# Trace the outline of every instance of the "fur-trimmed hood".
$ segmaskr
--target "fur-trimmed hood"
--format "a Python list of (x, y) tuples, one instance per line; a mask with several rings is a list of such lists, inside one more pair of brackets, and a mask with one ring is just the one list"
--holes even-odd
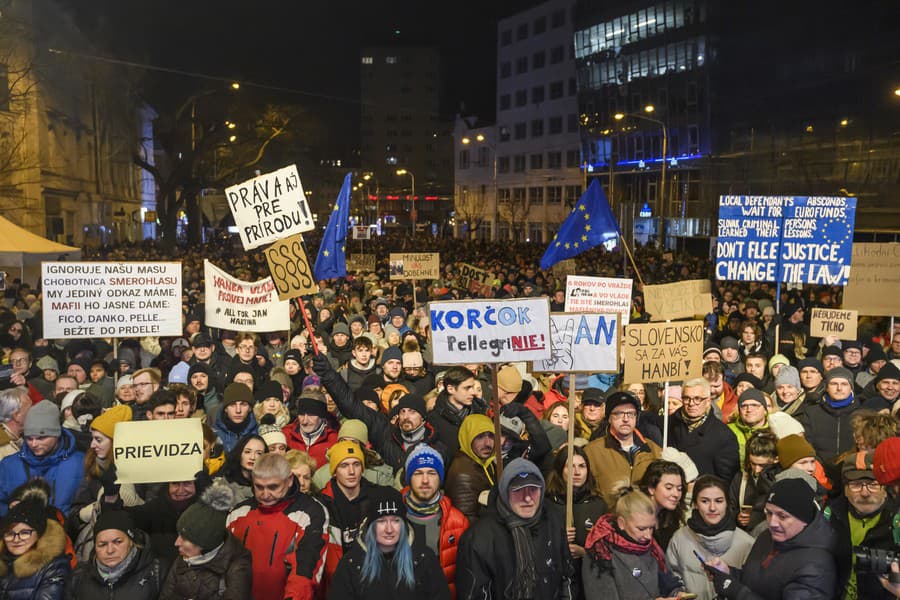
[[(66, 535), (61, 525), (56, 520), (48, 519), (46, 531), (29, 551), (15, 559), (13, 563), (13, 572), (16, 578), (23, 579), (33, 576), (42, 568), (64, 553), (66, 548)], [(6, 576), (8, 568), (4, 561), (0, 561), (0, 577)], [(0, 538), (0, 555), (6, 553), (6, 541)]]

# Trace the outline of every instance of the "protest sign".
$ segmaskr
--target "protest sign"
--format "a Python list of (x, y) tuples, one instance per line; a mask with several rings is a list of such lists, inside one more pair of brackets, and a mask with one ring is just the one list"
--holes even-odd
[(646, 311), (650, 314), (651, 321), (661, 321), (699, 316), (703, 316), (712, 311), (711, 302), (711, 286), (709, 280), (687, 280), (679, 282), (657, 285), (647, 285), (643, 287)]
[(348, 273), (355, 272), (375, 272), (376, 256), (373, 254), (352, 254), (346, 256), (346, 267)]
[(551, 357), (546, 360), (533, 362), (532, 366), (533, 372), (606, 373), (618, 373), (619, 368), (618, 355), (618, 342), (621, 336), (621, 320), (617, 314), (573, 313), (551, 313), (550, 321)]
[(617, 313), (621, 315), (622, 325), (628, 325), (631, 312), (633, 280), (629, 279), (596, 277), (569, 275), (566, 280), (565, 312), (576, 312)]
[(844, 308), (857, 310), (861, 314), (871, 316), (891, 316), (900, 315), (900, 258), (900, 243), (856, 243), (853, 248), (852, 268), (848, 283), (844, 288), (842, 304)]
[(624, 342), (625, 365), (624, 380), (630, 383), (657, 383), (671, 381), (683, 381), (702, 376), (702, 357), (704, 334), (704, 325), (702, 321), (686, 321), (682, 322), (651, 324), (633, 324), (626, 327)]
[(207, 260), (204, 260), (205, 293), (205, 317), (207, 326), (237, 331), (263, 332), (282, 331), (290, 329), (289, 302), (279, 300), (275, 285), (270, 277), (254, 282), (247, 282), (236, 279)]
[(501, 300), (441, 301), (429, 303), (430, 322), (434, 363), (439, 365), (462, 364), (484, 362), (494, 363), (541, 360), (549, 359), (551, 355), (549, 320), (549, 301), (546, 297)]
[(831, 335), (843, 340), (857, 340), (858, 311), (852, 310), (813, 308), (811, 313), (810, 336), (815, 337), (823, 337)]
[(390, 269), (390, 280), (403, 279), (435, 279), (440, 277), (439, 258), (439, 253), (433, 252), (428, 253), (391, 253), (389, 257)]
[(856, 199), (841, 197), (721, 196), (719, 209), (716, 277), (721, 280), (756, 281), (777, 281), (818, 285), (846, 285), (850, 270), (853, 228), (855, 219)]
[(568, 276), (576, 274), (577, 264), (575, 259), (566, 259), (557, 263), (550, 269), (553, 276), (561, 279)]
[(466, 263), (461, 263), (459, 267), (459, 274), (457, 278), (458, 287), (465, 289), (472, 293), (485, 297), (492, 295), (492, 285), (493, 277), (491, 273), (487, 271)]
[(116, 468), (117, 482), (134, 484), (179, 481), (193, 481), (196, 473), (203, 469), (203, 434), (200, 418), (118, 422), (115, 426), (113, 442), (113, 452)]
[(319, 289), (315, 281), (303, 247), (303, 239), (301, 234), (297, 234), (277, 241), (265, 250), (265, 254), (271, 276), (281, 301), (304, 295), (317, 293)]
[(369, 240), (371, 236), (371, 228), (368, 226), (353, 226), (352, 231), (352, 239), (357, 240)]
[(44, 300), (42, 304), (43, 336), (49, 339), (111, 337), (176, 336), (182, 335), (182, 312), (181, 308), (182, 280), (181, 264), (174, 262), (43, 262), (41, 280)]
[(226, 188), (226, 197), (234, 218), (244, 249), (249, 250), (282, 238), (314, 229), (315, 225), (295, 164), (281, 169), (255, 177), (240, 184)]

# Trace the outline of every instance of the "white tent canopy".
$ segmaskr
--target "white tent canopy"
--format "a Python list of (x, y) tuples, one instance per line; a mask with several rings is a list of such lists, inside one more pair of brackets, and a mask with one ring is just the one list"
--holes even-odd
[(35, 272), (32, 283), (36, 283), (40, 275), (40, 265), (41, 261), (78, 260), (81, 256), (81, 249), (58, 243), (32, 233), (16, 225), (0, 215), (0, 266), (5, 267), (18, 268), (20, 277), (25, 281), (25, 272), (27, 267), (32, 267)]

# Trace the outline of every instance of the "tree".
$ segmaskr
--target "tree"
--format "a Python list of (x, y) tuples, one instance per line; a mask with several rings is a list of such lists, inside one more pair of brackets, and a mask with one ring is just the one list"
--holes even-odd
[(485, 196), (484, 192), (476, 193), (466, 190), (456, 196), (454, 209), (457, 222), (466, 222), (468, 225), (468, 239), (473, 240), (477, 238), (477, 232), (481, 225), (488, 218), (488, 209), (489, 205)]
[(498, 209), (499, 217), (509, 224), (509, 236), (510, 241), (517, 241), (516, 232), (525, 226), (530, 209), (530, 201), (525, 193), (527, 191), (523, 188), (517, 188), (513, 191), (520, 193), (499, 203)]

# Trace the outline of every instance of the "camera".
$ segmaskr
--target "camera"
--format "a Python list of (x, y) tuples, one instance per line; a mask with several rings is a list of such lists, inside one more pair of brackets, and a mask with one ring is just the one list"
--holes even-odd
[(900, 583), (900, 573), (895, 573), (891, 571), (890, 567), (893, 562), (900, 560), (900, 554), (888, 550), (884, 550), (860, 546), (854, 546), (853, 551), (856, 561), (857, 569), (862, 573), (872, 573), (878, 575), (887, 575), (890, 582), (895, 584)]

